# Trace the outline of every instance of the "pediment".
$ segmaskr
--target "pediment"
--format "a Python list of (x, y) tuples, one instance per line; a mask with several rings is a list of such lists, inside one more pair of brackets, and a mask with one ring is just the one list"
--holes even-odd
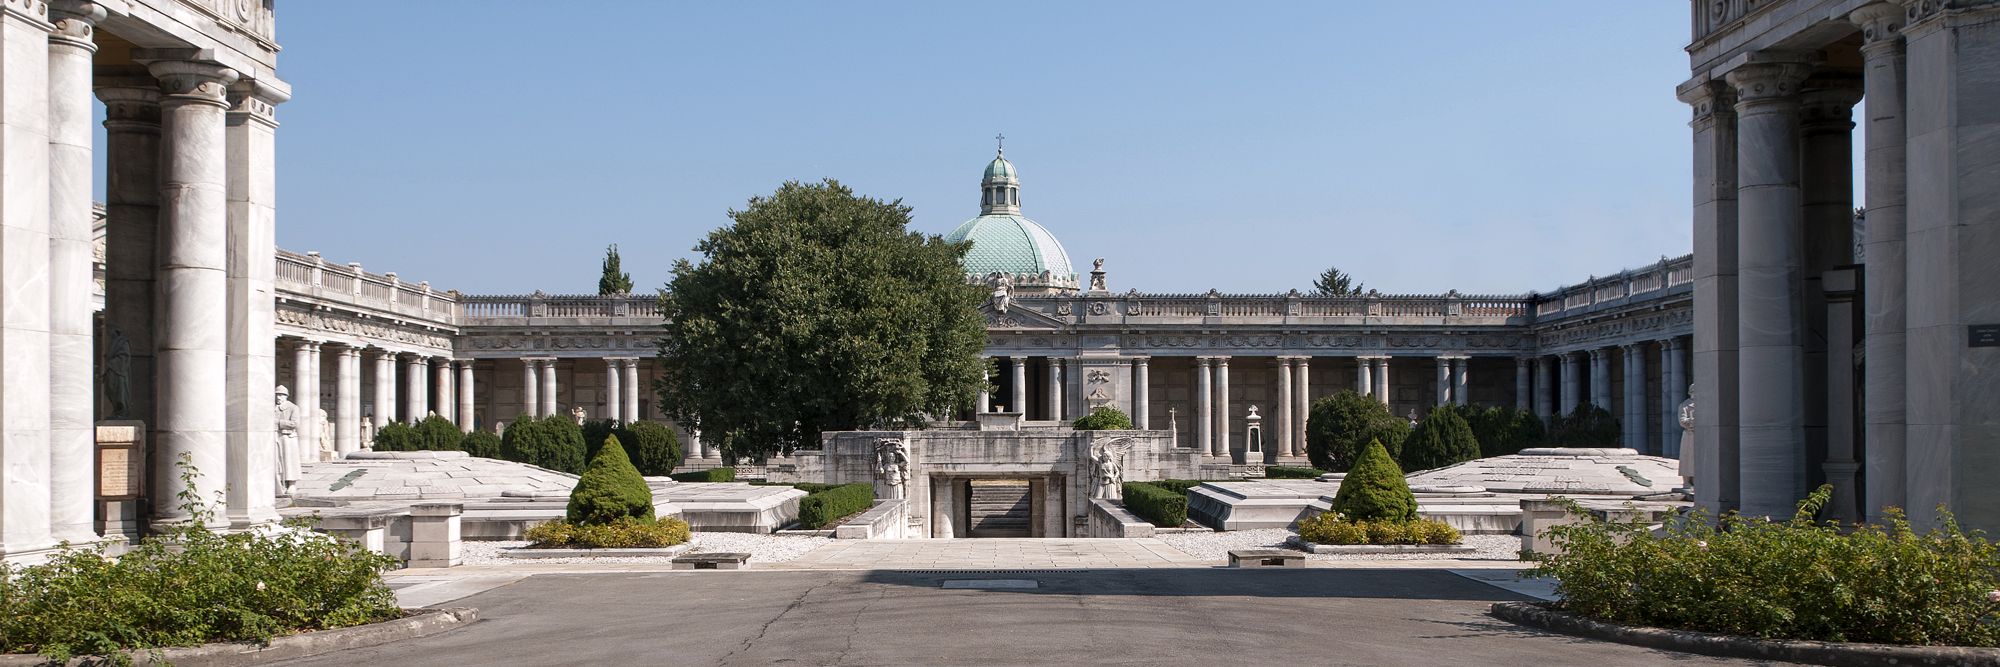
[(989, 303), (980, 305), (979, 310), (989, 330), (1049, 331), (1059, 330), (1065, 326), (1065, 322), (1031, 309), (1016, 307), (1011, 307), (1002, 312)]

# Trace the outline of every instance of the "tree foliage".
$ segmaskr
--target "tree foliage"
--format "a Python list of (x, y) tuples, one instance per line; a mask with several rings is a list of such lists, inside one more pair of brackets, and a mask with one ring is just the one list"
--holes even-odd
[(1380, 441), (1393, 459), (1399, 455), (1410, 429), (1408, 421), (1393, 415), (1384, 404), (1350, 390), (1345, 390), (1313, 402), (1308, 413), (1307, 430), (1307, 453), (1313, 468), (1334, 472), (1347, 472), (1371, 441)]
[(1126, 414), (1114, 407), (1102, 406), (1093, 410), (1088, 414), (1075, 420), (1073, 426), (1078, 430), (1129, 430), (1134, 428), (1132, 421)]
[(1347, 521), (1375, 521), (1404, 522), (1416, 519), (1417, 503), (1407, 484), (1402, 471), (1381, 443), (1372, 441), (1364, 449), (1359, 459), (1343, 479), (1330, 508)]
[(524, 416), (509, 424), (502, 437), (501, 458), (508, 460), (574, 474), (580, 472), (584, 465), (586, 450), (581, 429), (567, 416), (554, 415), (541, 419)]
[(1543, 421), (1531, 411), (1502, 406), (1491, 406), (1484, 408), (1472, 408), (1464, 414), (1478, 443), (1481, 457), (1491, 457), (1515, 454), (1524, 448), (1540, 446), (1545, 442), (1546, 435)]
[(1417, 471), (1435, 469), (1479, 458), (1480, 450), (1473, 431), (1456, 406), (1446, 405), (1432, 410), (1411, 432), (1404, 444), (1401, 460), (1403, 469)]
[(607, 246), (606, 255), (602, 263), (602, 273), (598, 287), (599, 295), (617, 295), (630, 294), (634, 286), (629, 274), (622, 271), (619, 251), (616, 245)]
[(976, 309), (985, 291), (966, 282), (960, 261), (970, 246), (908, 231), (911, 210), (899, 202), (859, 196), (833, 179), (814, 184), (787, 182), (771, 195), (752, 198), (746, 208), (729, 212), (733, 224), (714, 231), (696, 246), (700, 262), (677, 261), (661, 301), (667, 332), (658, 344), (665, 377), (656, 385), (664, 408), (682, 425), (731, 435), (721, 443), (727, 456), (752, 458), (817, 444), (820, 431), (923, 425), (925, 414), (949, 414), (972, 404), (980, 385), (985, 326)]
[(1618, 447), (1622, 438), (1620, 421), (1604, 408), (1585, 403), (1579, 405), (1568, 414), (1554, 416), (1549, 430), (1548, 439), (1551, 444), (1562, 447)]
[(1314, 281), (1313, 294), (1317, 296), (1341, 296), (1362, 294), (1363, 285), (1353, 280), (1352, 276), (1335, 267), (1329, 267)]
[(636, 468), (631, 464), (616, 436), (607, 436), (572, 490), (567, 508), (566, 519), (573, 524), (602, 525), (626, 518), (644, 520), (654, 519), (654, 509), (652, 491)]

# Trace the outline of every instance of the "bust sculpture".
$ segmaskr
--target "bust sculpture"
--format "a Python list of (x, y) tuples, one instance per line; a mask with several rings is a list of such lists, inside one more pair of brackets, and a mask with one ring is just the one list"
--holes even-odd
[(275, 391), (274, 425), (276, 433), (275, 444), (277, 448), (277, 488), (280, 495), (290, 495), (293, 486), (301, 476), (298, 443), (298, 408), (289, 398), (289, 389), (280, 384)]
[(1696, 442), (1694, 435), (1695, 421), (1695, 407), (1694, 388), (1692, 384), (1688, 387), (1688, 398), (1681, 403), (1678, 409), (1678, 420), (1682, 430), (1680, 444), (1678, 470), (1685, 486), (1691, 489), (1693, 485)]
[(877, 495), (884, 499), (901, 499), (905, 497), (905, 487), (909, 477), (909, 464), (904, 442), (891, 438), (882, 438), (875, 441), (876, 476), (881, 485)]

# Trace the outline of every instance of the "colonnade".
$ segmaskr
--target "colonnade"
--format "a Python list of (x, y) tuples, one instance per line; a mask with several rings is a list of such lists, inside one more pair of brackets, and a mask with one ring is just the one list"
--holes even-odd
[[(1677, 408), (1687, 398), (1689, 358), (1688, 347), (1679, 336), (1668, 337), (1517, 360), (1517, 408), (1532, 404), (1536, 414), (1546, 419), (1588, 406), (1611, 411), (1620, 420), (1621, 446), (1672, 458), (1680, 455), (1680, 431)], [(1655, 404), (1660, 409), (1661, 421), (1653, 422), (1649, 417)], [(1659, 393), (1648, 392), (1657, 370)], [(1532, 398), (1529, 391), (1527, 365), (1532, 365)], [(1618, 381), (1614, 383), (1613, 360), (1618, 360), (1616, 376)], [(1649, 402), (1657, 395), (1658, 404)]]
[[(392, 422), (415, 423), (432, 414), (451, 420), (465, 433), (473, 429), (475, 387), (472, 360), (417, 353), (399, 352), (383, 348), (287, 337), (280, 343), (292, 351), (291, 377), (287, 378), (300, 415), (299, 434), (301, 460), (318, 460), (322, 442), (330, 437), (333, 455), (342, 456), (371, 446), (363, 437)], [(334, 373), (330, 388), (322, 373), (330, 356)], [(373, 385), (373, 396), (364, 401), (363, 384)], [(324, 406), (320, 401), (330, 392), (333, 403)], [(332, 434), (321, 431), (330, 423)], [(325, 411), (325, 424), (318, 415)]]

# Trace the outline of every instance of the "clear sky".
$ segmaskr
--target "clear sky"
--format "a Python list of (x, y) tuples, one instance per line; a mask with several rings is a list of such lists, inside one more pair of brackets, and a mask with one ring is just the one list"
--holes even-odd
[(594, 292), (604, 246), (615, 242), (640, 289), (658, 287), (704, 233), (727, 223), (726, 212), (790, 179), (836, 178), (863, 193), (912, 205), (915, 229), (940, 235), (977, 213), (978, 181), (1000, 131), (1021, 176), (1023, 210), (1059, 237), (1080, 270), (1104, 256), (1112, 290), (1266, 292), (1305, 289), (1323, 268), (1335, 264), (1383, 292), (1517, 293), (1545, 289), (1690, 251), (1688, 110), (1672, 93), (1687, 74), (1688, 5), (1683, 1), (1191, 2), (568, 2), (496, 0), (286, 0), (279, 3), (280, 72), (296, 92), (279, 110), (279, 245), (469, 293)]

